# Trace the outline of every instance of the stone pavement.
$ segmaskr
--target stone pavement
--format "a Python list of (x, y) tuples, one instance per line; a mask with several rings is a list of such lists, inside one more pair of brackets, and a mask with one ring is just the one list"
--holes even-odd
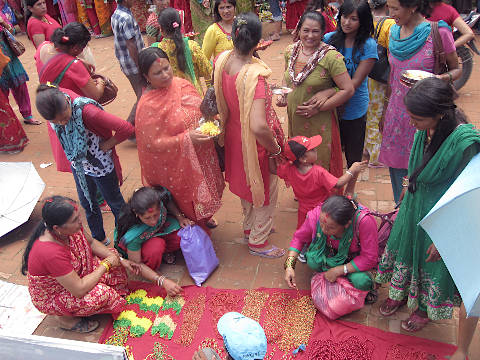
[[(255, 288), (260, 287), (287, 288), (283, 277), (283, 259), (271, 260), (249, 255), (246, 246), (242, 244), (241, 211), (240, 201), (226, 189), (223, 197), (224, 203), (216, 217), (220, 225), (213, 232), (212, 239), (221, 264), (204, 285), (218, 288)], [(45, 123), (40, 126), (24, 126), (31, 142), (22, 153), (14, 155), (0, 155), (0, 161), (32, 161), (46, 185), (43, 197), (56, 194), (78, 198), (71, 174), (57, 172), (54, 165), (41, 170), (39, 164), (53, 162)], [(119, 97), (111, 104), (107, 106), (107, 110), (126, 119), (134, 100), (133, 92), (127, 80), (120, 70), (113, 51), (113, 37), (102, 39), (93, 39), (90, 44), (97, 60), (97, 72), (107, 75), (119, 86)], [(26, 278), (20, 272), (23, 251), (27, 240), (40, 218), (40, 208), (38, 204), (29, 221), (0, 239), (0, 279), (20, 284), (26, 284)], [(393, 208), (393, 198), (387, 169), (369, 169), (357, 185), (357, 191), (361, 202), (370, 208), (386, 212)], [(275, 219), (275, 232), (271, 237), (271, 242), (278, 246), (287, 247), (296, 225), (297, 204), (293, 199), (292, 189), (286, 189), (282, 181)], [(405, 307), (392, 317), (386, 318), (379, 315), (378, 308), (387, 295), (386, 288), (381, 287), (379, 301), (345, 317), (345, 319), (395, 333), (405, 333), (400, 326), (400, 322), (409, 316)], [(124, 196), (127, 200), (135, 189), (141, 186), (140, 170), (135, 146), (127, 141), (116, 147), (122, 163), (125, 182), (121, 188)], [(474, 124), (479, 125), (480, 111), (478, 104), (480, 97), (480, 67), (477, 60), (471, 80), (460, 92), (459, 103)], [(431, 322), (421, 331), (413, 335), (453, 344), (456, 344), (458, 314), (456, 310), (454, 319)], [(103, 325), (92, 334), (84, 335), (64, 331), (57, 328), (53, 317), (48, 316), (37, 329), (35, 334), (39, 335), (96, 342), (108, 320), (108, 315), (98, 316)], [(269, 82), (280, 83), (284, 72), (283, 50), (292, 41), (290, 36), (284, 35), (281, 40), (262, 53), (261, 56), (274, 70)], [(31, 77), (29, 85), (33, 108), (38, 79), (33, 59), (34, 49), (24, 35), (20, 39), (28, 49), (21, 59)], [(182, 258), (178, 260), (176, 265), (162, 265), (161, 272), (185, 285), (193, 285)], [(297, 283), (301, 289), (309, 288), (311, 272), (306, 265), (298, 264)], [(480, 331), (477, 331), (471, 346), (470, 359), (480, 359)], [(104, 214), (105, 228), (109, 237), (113, 235), (113, 214)], [(285, 109), (278, 109), (277, 113), (286, 126)], [(19, 116), (18, 107), (11, 96), (10, 102)], [(34, 115), (39, 115), (34, 108)]]

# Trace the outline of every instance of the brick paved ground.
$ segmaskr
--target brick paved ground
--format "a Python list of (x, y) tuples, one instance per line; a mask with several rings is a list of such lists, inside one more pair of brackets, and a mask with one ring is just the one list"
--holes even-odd
[[(245, 245), (240, 244), (242, 234), (241, 225), (241, 209), (239, 200), (226, 189), (224, 196), (224, 205), (216, 216), (219, 224), (212, 237), (221, 264), (205, 285), (217, 288), (248, 288), (265, 287), (284, 288), (282, 260), (271, 260), (250, 256)], [(32, 161), (46, 184), (43, 196), (58, 194), (77, 198), (74, 182), (70, 174), (58, 173), (53, 165), (43, 170), (39, 168), (40, 163), (53, 162), (45, 124), (39, 126), (24, 126), (31, 142), (22, 153), (15, 155), (0, 155), (0, 161)], [(110, 76), (119, 87), (119, 98), (105, 108), (109, 111), (125, 119), (133, 102), (133, 93), (128, 82), (121, 72), (113, 52), (113, 39), (109, 38), (92, 40), (91, 45), (96, 57), (98, 72)], [(40, 217), (38, 205), (29, 221), (0, 240), (0, 279), (26, 285), (26, 278), (19, 273), (21, 258), (26, 240)], [(370, 169), (357, 186), (360, 201), (370, 208), (388, 212), (393, 206), (393, 198), (387, 169)], [(296, 212), (297, 204), (293, 199), (293, 192), (281, 185), (275, 221), (276, 232), (271, 236), (271, 242), (278, 246), (287, 247), (296, 224)], [(385, 287), (380, 290), (379, 302), (372, 306), (367, 306), (343, 319), (353, 321), (396, 333), (402, 332), (399, 322), (408, 317), (407, 309), (403, 308), (391, 318), (383, 318), (378, 311), (379, 305), (387, 295)], [(121, 189), (125, 199), (129, 197), (135, 188), (141, 186), (139, 165), (135, 146), (128, 141), (117, 147), (124, 171), (125, 182)], [(480, 68), (477, 60), (472, 77), (466, 87), (461, 90), (459, 104), (469, 116), (470, 121), (478, 125), (480, 117), (480, 109), (478, 105), (480, 98)], [(458, 315), (457, 311), (454, 319), (429, 323), (422, 331), (414, 335), (448, 343), (455, 344)], [(97, 342), (108, 316), (98, 316), (103, 325), (94, 333), (87, 335), (75, 334), (58, 329), (52, 317), (47, 317), (34, 333), (40, 335)], [(280, 83), (283, 70), (283, 49), (292, 40), (287, 35), (260, 55), (272, 67), (273, 73), (270, 81)], [(38, 83), (33, 60), (33, 48), (25, 36), (19, 39), (28, 47), (21, 59), (31, 77), (29, 89), (34, 104), (34, 90)], [(182, 258), (174, 266), (162, 266), (161, 271), (185, 285), (192, 285)], [(308, 288), (311, 273), (306, 266), (300, 264), (297, 271), (298, 285), (302, 288)], [(480, 359), (480, 331), (476, 331), (470, 353), (471, 359)], [(107, 213), (104, 217), (107, 233), (111, 238), (113, 231), (113, 215)], [(284, 109), (278, 109), (278, 115), (284, 122), (286, 114)], [(12, 97), (10, 101), (18, 114), (18, 109)]]

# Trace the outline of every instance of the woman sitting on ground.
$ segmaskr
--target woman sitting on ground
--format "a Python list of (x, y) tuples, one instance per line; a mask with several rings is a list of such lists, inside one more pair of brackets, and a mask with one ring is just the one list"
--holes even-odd
[(373, 216), (366, 213), (366, 209), (360, 207), (355, 201), (343, 196), (334, 195), (328, 198), (324, 203), (309, 211), (303, 225), (296, 231), (290, 244), (288, 256), (285, 262), (285, 279), (289, 287), (295, 288), (295, 266), (298, 255), (305, 245), (309, 246), (306, 255), (308, 266), (317, 272), (324, 272), (326, 280), (334, 282), (341, 276), (346, 276), (355, 288), (365, 291), (370, 291), (366, 301), (371, 302), (376, 300), (373, 277), (370, 271), (375, 269), (378, 261), (378, 246), (377, 225)]
[(170, 192), (164, 188), (157, 188), (143, 187), (136, 190), (125, 207), (119, 221), (115, 236), (115, 246), (122, 255), (138, 264), (140, 268), (140, 274), (145, 278), (155, 283), (159, 286), (164, 287), (168, 294), (174, 296), (179, 294), (181, 289), (175, 282), (157, 274), (155, 270), (159, 268), (163, 257), (168, 264), (172, 264), (176, 261), (173, 252), (180, 249), (180, 237), (176, 234), (180, 228), (194, 223), (184, 216), (177, 207)]
[(45, 200), (42, 209), (42, 219), (28, 242), (23, 257), (21, 273), (28, 276), (28, 287), (34, 306), (43, 313), (57, 316), (62, 329), (84, 333), (94, 331), (100, 324), (95, 320), (88, 320), (86, 317), (96, 314), (121, 312), (126, 303), (123, 297), (128, 293), (126, 269), (138, 273), (137, 265), (119, 257), (116, 251), (105, 246), (84, 233), (77, 204), (71, 199), (61, 196), (53, 196)]

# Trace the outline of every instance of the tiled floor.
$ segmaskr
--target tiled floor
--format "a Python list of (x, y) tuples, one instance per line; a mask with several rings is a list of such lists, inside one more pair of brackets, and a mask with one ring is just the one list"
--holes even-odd
[[(226, 189), (224, 196), (224, 205), (216, 216), (220, 225), (213, 232), (212, 239), (221, 263), (219, 267), (204, 285), (219, 288), (251, 288), (264, 287), (285, 288), (284, 273), (281, 259), (269, 260), (249, 255), (246, 246), (241, 243), (241, 212), (240, 201)], [(46, 124), (39, 126), (24, 126), (31, 141), (23, 153), (15, 155), (0, 155), (0, 161), (32, 161), (46, 184), (43, 196), (59, 194), (77, 198), (72, 175), (57, 172), (54, 165), (43, 169), (39, 168), (40, 163), (53, 162), (47, 135)], [(40, 217), (38, 205), (29, 221), (6, 236), (0, 239), (0, 279), (26, 285), (26, 279), (20, 272), (24, 246)], [(119, 87), (119, 96), (117, 100), (106, 107), (108, 111), (125, 118), (133, 102), (133, 93), (126, 79), (121, 73), (113, 53), (113, 38), (91, 40), (91, 44), (97, 59), (97, 69), (99, 73), (108, 74)], [(392, 195), (388, 173), (386, 169), (370, 169), (364, 177), (369, 179), (358, 183), (357, 190), (361, 202), (370, 208), (388, 212), (393, 206)], [(275, 232), (271, 237), (271, 242), (278, 246), (287, 247), (296, 224), (296, 212), (297, 204), (293, 199), (293, 192), (282, 184), (275, 219)], [(403, 332), (400, 327), (400, 321), (408, 317), (407, 309), (403, 308), (391, 318), (383, 318), (378, 311), (379, 305), (386, 296), (386, 288), (381, 288), (379, 302), (372, 306), (368, 306), (343, 318), (396, 333)], [(139, 166), (135, 146), (127, 141), (117, 147), (122, 164), (125, 181), (122, 187), (122, 192), (127, 199), (134, 189), (141, 186)], [(477, 61), (473, 75), (466, 87), (460, 91), (460, 98), (458, 102), (468, 115), (471, 122), (479, 124), (480, 110), (478, 103), (480, 96), (480, 68)], [(454, 344), (456, 340), (456, 331), (458, 320), (458, 312), (453, 320), (435, 322), (431, 323), (414, 336), (418, 336)], [(34, 333), (40, 335), (97, 342), (108, 316), (99, 316), (103, 325), (94, 333), (87, 335), (81, 335), (63, 331), (56, 327), (55, 320), (51, 317), (47, 317)], [(283, 70), (283, 50), (290, 40), (290, 36), (284, 36), (281, 41), (277, 42), (260, 55), (272, 67), (273, 73), (269, 81), (280, 83)], [(34, 104), (34, 90), (38, 82), (33, 61), (33, 49), (26, 38), (22, 38), (23, 43), (27, 45), (27, 50), (21, 59), (32, 78), (29, 84), (32, 100)], [(179, 259), (176, 265), (170, 266), (164, 265), (161, 271), (185, 285), (193, 284), (186, 270), (183, 260)], [(306, 265), (298, 264), (297, 283), (300, 288), (308, 288), (311, 274)], [(477, 331), (471, 346), (470, 359), (480, 359), (480, 331)], [(113, 230), (113, 215), (104, 214), (105, 228), (111, 238)], [(285, 109), (278, 109), (279, 118), (285, 122)], [(18, 112), (15, 102), (11, 98), (11, 103)]]

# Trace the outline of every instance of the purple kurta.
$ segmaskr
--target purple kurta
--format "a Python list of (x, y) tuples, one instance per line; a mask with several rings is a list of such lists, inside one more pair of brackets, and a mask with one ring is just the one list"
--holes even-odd
[[(414, 136), (416, 129), (410, 123), (410, 118), (407, 112), (403, 101), (405, 96), (409, 89), (400, 82), (401, 73), (405, 70), (421, 70), (433, 72), (435, 59), (432, 39), (430, 35), (422, 49), (409, 59), (401, 61), (396, 58), (389, 52), (389, 62), (391, 66), (390, 80), (391, 92), (389, 103), (386, 111), (382, 142), (380, 151), (379, 162), (393, 168), (407, 169), (409, 158)], [(448, 28), (439, 28), (445, 53), (448, 54), (456, 51), (452, 34)]]

